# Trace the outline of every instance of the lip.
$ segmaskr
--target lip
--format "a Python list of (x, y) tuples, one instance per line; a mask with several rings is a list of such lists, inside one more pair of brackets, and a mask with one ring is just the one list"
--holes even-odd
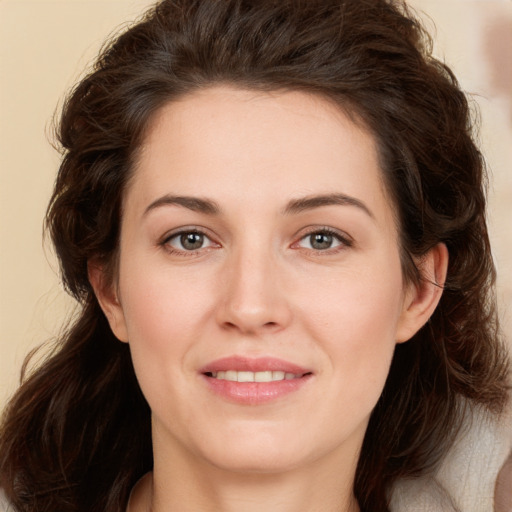
[(198, 371), (202, 374), (230, 370), (255, 372), (266, 371), (283, 371), (286, 373), (292, 373), (296, 375), (302, 375), (313, 372), (311, 370), (281, 359), (270, 357), (266, 357), (252, 358), (240, 356), (231, 356), (216, 360), (208, 364)]
[[(270, 357), (251, 358), (240, 356), (233, 356), (220, 359), (209, 363), (199, 370), (202, 378), (211, 391), (225, 400), (239, 404), (256, 405), (270, 402), (281, 398), (298, 391), (314, 376), (311, 370), (281, 359)], [(213, 378), (211, 373), (229, 370), (256, 372), (271, 371), (280, 371), (301, 376), (295, 379), (266, 382), (239, 382)]]

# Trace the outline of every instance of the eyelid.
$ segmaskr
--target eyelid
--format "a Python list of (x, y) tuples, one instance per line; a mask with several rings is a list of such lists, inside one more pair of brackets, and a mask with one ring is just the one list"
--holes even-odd
[(330, 252), (336, 252), (345, 248), (354, 246), (354, 241), (352, 237), (345, 232), (328, 226), (316, 225), (318, 226), (310, 226), (299, 232), (296, 237), (296, 241), (290, 247), (300, 249), (299, 243), (306, 238), (317, 233), (327, 234), (335, 238), (340, 244), (335, 247), (322, 250), (311, 248), (304, 248), (304, 249), (318, 253), (328, 254)]
[[(221, 246), (209, 232), (210, 231), (198, 226), (191, 225), (189, 226), (182, 226), (168, 232), (162, 237), (158, 243), (158, 245), (164, 247), (168, 252), (183, 255), (193, 255), (210, 248), (215, 247), (219, 247)], [(169, 242), (173, 239), (175, 239), (185, 234), (189, 234), (190, 233), (194, 233), (202, 235), (210, 242), (208, 246), (193, 250), (180, 249), (172, 246)]]
[[(345, 232), (328, 226), (319, 225), (315, 225), (301, 229), (294, 238), (296, 240), (289, 246), (293, 249), (303, 249), (318, 253), (328, 254), (333, 252), (337, 252), (345, 248), (353, 246), (354, 242), (353, 238)], [(199, 252), (216, 247), (221, 247), (221, 245), (207, 229), (194, 225), (182, 226), (165, 233), (158, 242), (158, 246), (163, 246), (168, 252), (173, 253), (187, 255), (193, 255)], [(208, 240), (209, 244), (205, 247), (194, 250), (179, 249), (170, 245), (171, 240), (188, 233), (196, 233), (202, 235)], [(304, 248), (299, 245), (304, 239), (316, 233), (326, 234), (335, 238), (340, 243), (334, 247), (325, 249)]]

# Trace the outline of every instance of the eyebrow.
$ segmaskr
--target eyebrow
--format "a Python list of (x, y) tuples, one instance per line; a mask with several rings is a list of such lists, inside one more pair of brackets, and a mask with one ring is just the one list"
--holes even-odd
[(184, 207), (193, 211), (210, 215), (216, 215), (220, 213), (220, 209), (217, 203), (209, 199), (187, 196), (164, 195), (151, 203), (145, 210), (143, 215), (147, 215), (151, 211), (163, 206), (175, 205)]
[[(286, 206), (283, 211), (283, 215), (290, 215), (321, 207), (334, 205), (343, 206), (354, 206), (360, 209), (373, 219), (375, 218), (372, 212), (363, 202), (356, 198), (340, 193), (333, 194), (313, 195), (291, 200)], [(153, 210), (163, 206), (177, 205), (197, 212), (209, 215), (220, 215), (221, 209), (215, 201), (209, 199), (190, 196), (178, 196), (166, 194), (152, 202), (144, 211), (144, 216)]]
[(307, 196), (302, 198), (295, 199), (290, 201), (284, 210), (284, 214), (296, 214), (308, 210), (325, 206), (337, 205), (344, 206), (353, 206), (360, 209), (373, 219), (375, 219), (375, 217), (371, 210), (359, 199), (340, 193), (334, 193), (332, 194)]

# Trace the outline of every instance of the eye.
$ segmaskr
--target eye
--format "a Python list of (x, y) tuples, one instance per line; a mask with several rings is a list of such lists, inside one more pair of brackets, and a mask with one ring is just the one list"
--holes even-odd
[(173, 250), (184, 252), (189, 252), (196, 251), (213, 246), (214, 244), (211, 239), (207, 237), (204, 233), (194, 230), (189, 231), (183, 231), (172, 235), (164, 240), (163, 244)]
[(330, 249), (335, 249), (343, 246), (348, 247), (352, 245), (352, 241), (347, 237), (345, 237), (340, 234), (329, 229), (321, 229), (309, 233), (298, 241), (296, 245), (299, 247), (316, 251), (326, 251)]

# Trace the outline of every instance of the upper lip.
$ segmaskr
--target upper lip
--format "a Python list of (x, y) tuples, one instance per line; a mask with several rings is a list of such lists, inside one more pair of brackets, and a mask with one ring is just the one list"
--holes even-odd
[(281, 359), (273, 357), (263, 357), (253, 358), (241, 356), (229, 356), (211, 362), (200, 369), (200, 373), (206, 374), (215, 372), (232, 370), (239, 371), (259, 372), (268, 371), (282, 371), (286, 373), (291, 373), (295, 375), (303, 375), (311, 372), (311, 370)]

